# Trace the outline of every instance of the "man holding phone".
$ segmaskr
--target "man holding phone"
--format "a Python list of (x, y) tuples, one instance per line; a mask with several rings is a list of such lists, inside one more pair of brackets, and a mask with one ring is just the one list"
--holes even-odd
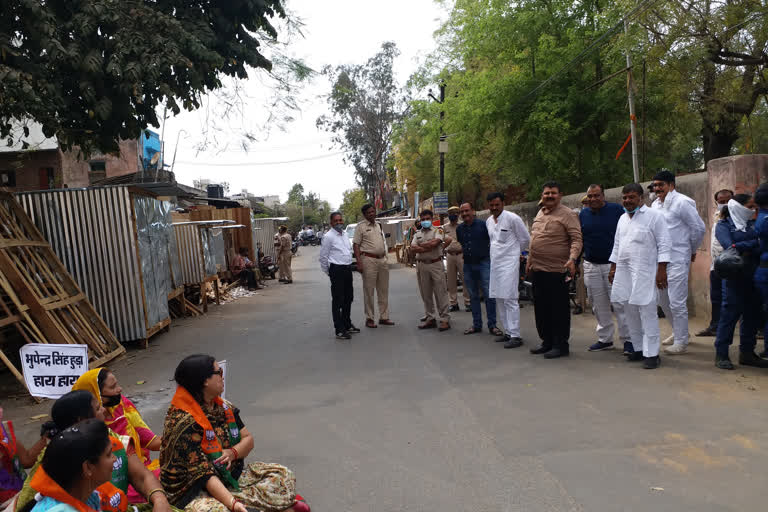
[(560, 185), (556, 182), (546, 182), (542, 188), (542, 206), (533, 222), (531, 231), (530, 252), (527, 262), (526, 274), (530, 276), (533, 287), (534, 309), (537, 330), (542, 342), (539, 346), (530, 350), (532, 354), (543, 354), (546, 359), (553, 359), (569, 355), (570, 315), (568, 281), (575, 275), (577, 262), (582, 250), (582, 236), (580, 223), (577, 214), (561, 204), (562, 195)]

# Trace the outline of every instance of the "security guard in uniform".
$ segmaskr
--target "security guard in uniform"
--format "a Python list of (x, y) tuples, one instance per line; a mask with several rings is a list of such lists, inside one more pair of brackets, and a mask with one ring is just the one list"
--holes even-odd
[[(417, 269), (417, 274), (421, 288), (421, 293), (427, 318), (418, 328), (425, 329), (438, 327), (441, 332), (450, 328), (449, 301), (442, 261), (444, 243), (448, 245), (453, 241), (445, 235), (443, 229), (432, 225), (433, 212), (429, 210), (423, 210), (420, 215), (422, 227), (415, 235), (411, 248), (416, 253)], [(435, 300), (437, 304), (437, 315), (435, 315)], [(435, 318), (439, 316), (439, 327)]]
[[(460, 308), (457, 300), (457, 274), (464, 283), (463, 260), (463, 250), (457, 236), (458, 218), (460, 210), (458, 206), (453, 206), (448, 209), (449, 223), (443, 226), (444, 234), (453, 241), (445, 247), (446, 259), (447, 281), (447, 285), (450, 303), (450, 311), (459, 311)], [(465, 311), (471, 311), (470, 298), (467, 287), (463, 285), (463, 295)]]
[(281, 226), (280, 229), (280, 238), (279, 236), (280, 245), (278, 257), (279, 265), (279, 271), (283, 278), (280, 282), (284, 284), (292, 284), (292, 278), (291, 262), (292, 254), (291, 250), (292, 246), (292, 237), (287, 231), (287, 226)]

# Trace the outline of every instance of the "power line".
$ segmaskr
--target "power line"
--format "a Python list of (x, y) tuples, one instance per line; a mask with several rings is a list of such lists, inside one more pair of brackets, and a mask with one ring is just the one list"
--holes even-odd
[(651, 7), (655, 3), (657, 3), (662, 0), (645, 0), (632, 9), (627, 13), (613, 26), (599, 37), (589, 46), (583, 50), (575, 57), (559, 69), (543, 82), (536, 87), (523, 97), (512, 105), (512, 109), (519, 105), (552, 82), (556, 78), (576, 64), (589, 54), (596, 48), (601, 45), (602, 41), (614, 34), (618, 30), (623, 27), (624, 20), (629, 20), (641, 11)]
[(212, 167), (242, 167), (263, 166), (289, 164), (322, 159), (344, 154), (343, 150), (338, 152), (330, 153), (325, 155), (321, 155), (299, 159), (285, 161), (265, 162), (253, 162), (229, 163), (192, 162), (188, 161), (178, 161), (177, 164), (192, 165)]

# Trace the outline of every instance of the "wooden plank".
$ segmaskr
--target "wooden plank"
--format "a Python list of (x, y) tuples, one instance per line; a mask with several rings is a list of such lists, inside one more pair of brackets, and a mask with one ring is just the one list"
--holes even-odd
[(44, 246), (48, 245), (48, 242), (28, 240), (2, 239), (0, 239), (0, 249), (10, 247), (33, 246)]
[(46, 302), (43, 306), (45, 310), (51, 311), (49, 310), (59, 309), (86, 299), (85, 293), (80, 293), (66, 299), (53, 302)]

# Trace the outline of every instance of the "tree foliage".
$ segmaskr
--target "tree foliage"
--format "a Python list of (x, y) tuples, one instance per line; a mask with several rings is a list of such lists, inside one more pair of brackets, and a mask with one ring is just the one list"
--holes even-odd
[(289, 230), (297, 231), (301, 228), (303, 224), (317, 226), (322, 226), (328, 222), (327, 217), (331, 211), (330, 204), (311, 191), (304, 195), (304, 186), (298, 183), (289, 190), (288, 199), (284, 207), (285, 215), (289, 217), (287, 224)]
[[(417, 189), (427, 198), (437, 188), (438, 142), (442, 127), (450, 146), (445, 158), (446, 187), (452, 199), (481, 200), (489, 190), (520, 187), (534, 197), (543, 181), (557, 179), (567, 191), (577, 191), (594, 181), (616, 186), (632, 180), (631, 152), (628, 148), (617, 160), (616, 155), (630, 131), (625, 50), (632, 54), (641, 178), (649, 178), (659, 166), (688, 171), (702, 167), (705, 159), (760, 147), (760, 132), (754, 130), (764, 124), (762, 72), (765, 58), (765, 8), (758, 0), (643, 2), (624, 0), (550, 1), (456, 0), (444, 3), (451, 13), (436, 35), (438, 48), (409, 82), (412, 98), (409, 113), (395, 131), (393, 160), (401, 183), (407, 181), (409, 192)], [(427, 100), (426, 88), (436, 87), (441, 80), (448, 85), (443, 106)], [(638, 5), (648, 6), (632, 15), (629, 36), (623, 34), (622, 16)], [(706, 90), (706, 70), (715, 64), (715, 86)], [(748, 144), (742, 142), (748, 131), (759, 134)], [(714, 152), (713, 141), (725, 139), (726, 144)]]
[(393, 63), (399, 52), (394, 42), (387, 42), (382, 45), (381, 50), (364, 64), (346, 65), (325, 68), (323, 72), (331, 81), (332, 89), (327, 101), (331, 111), (317, 120), (318, 127), (333, 133), (333, 142), (345, 151), (345, 160), (355, 168), (357, 184), (365, 190), (372, 201), (387, 178), (386, 163), (390, 151), (393, 126), (401, 117), (405, 107), (402, 95), (393, 73)]
[(242, 0), (234, 2), (157, 0), (152, 2), (137, 0), (69, 0), (65, 2), (46, 2), (23, 0), (3, 1), (0, 16), (0, 137), (9, 138), (13, 120), (39, 122), (47, 137), (56, 136), (64, 149), (77, 145), (86, 153), (93, 150), (116, 151), (119, 139), (133, 138), (149, 125), (158, 126), (157, 106), (164, 105), (174, 113), (199, 108), (203, 93), (220, 88), (223, 77), (247, 78), (249, 69), (270, 69), (272, 64), (262, 52), (263, 43), (278, 36), (272, 22), (286, 15), (281, 0)]
[(339, 209), (343, 216), (345, 222), (349, 224), (359, 222), (363, 217), (361, 211), (362, 206), (367, 203), (366, 192), (361, 188), (347, 189), (343, 194), (343, 201)]

